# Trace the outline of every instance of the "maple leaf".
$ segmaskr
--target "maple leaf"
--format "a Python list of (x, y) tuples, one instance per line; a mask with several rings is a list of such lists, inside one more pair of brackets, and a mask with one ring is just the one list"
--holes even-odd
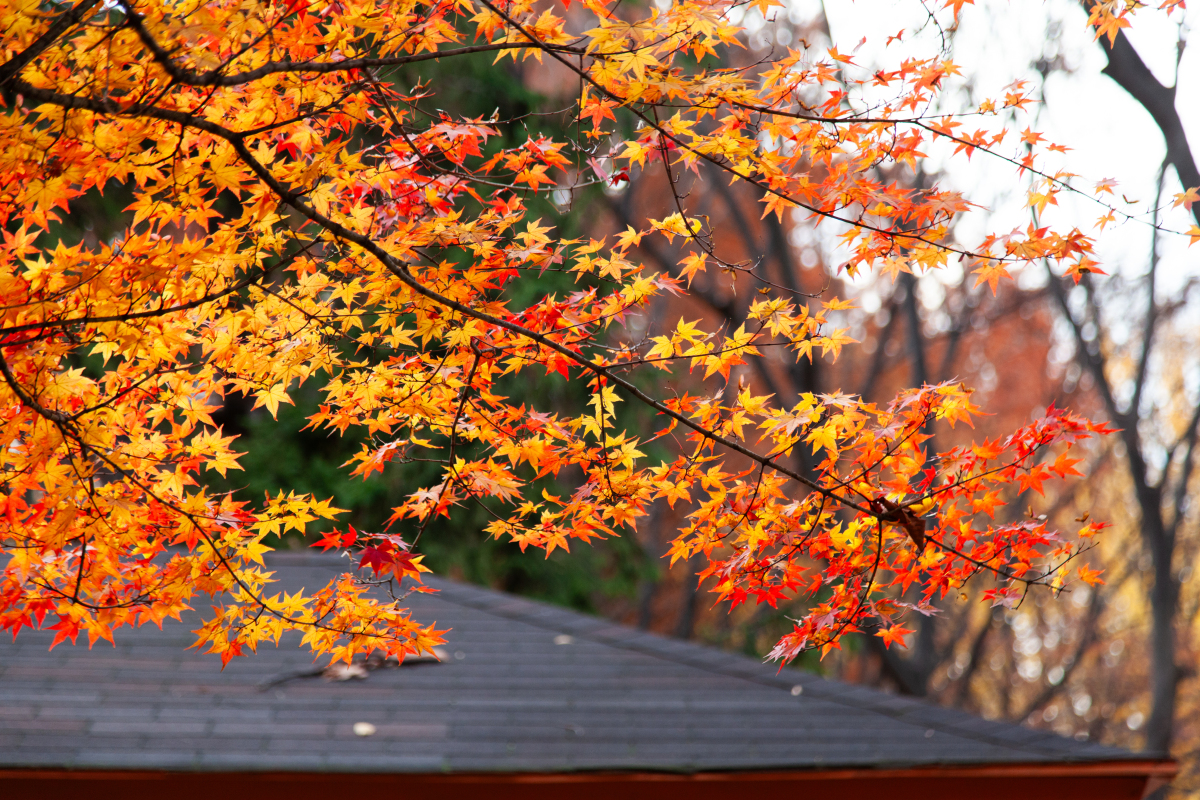
[(1040, 494), (1044, 494), (1043, 487), (1043, 482), (1049, 477), (1049, 473), (1046, 467), (1040, 464), (1032, 466), (1018, 474), (1019, 491), (1023, 492), (1032, 489), (1036, 491)]
[(1190, 211), (1192, 206), (1195, 202), (1200, 201), (1200, 187), (1193, 187), (1180, 194), (1174, 194), (1172, 207), (1176, 208), (1181, 206)]
[(805, 441), (812, 444), (813, 453), (816, 453), (823, 449), (832, 452), (837, 452), (837, 436), (835, 428), (831, 425), (823, 425), (825, 426), (814, 427), (807, 436)]
[(626, 230), (617, 235), (618, 245), (621, 249), (628, 249), (629, 247), (639, 245), (644, 234), (636, 230), (629, 226)]
[(897, 643), (904, 647), (904, 638), (906, 635), (914, 632), (914, 630), (905, 628), (902, 625), (893, 625), (879, 630), (876, 635), (883, 639), (886, 648), (890, 648), (890, 644)]
[(1105, 35), (1109, 40), (1110, 47), (1115, 41), (1116, 37), (1122, 28), (1130, 27), (1130, 21), (1125, 18), (1126, 10), (1114, 15), (1107, 3), (1095, 3), (1092, 7), (1089, 23), (1095, 27), (1095, 39)]
[(515, 180), (518, 183), (527, 183), (532, 189), (537, 190), (540, 184), (553, 184), (555, 181), (547, 175), (547, 166), (542, 164), (538, 164), (522, 170)]
[(752, 0), (747, 7), (758, 9), (765, 19), (769, 10), (773, 7), (783, 7), (785, 4), (780, 0)]
[(689, 288), (696, 273), (706, 270), (707, 253), (689, 253), (681, 262), (681, 274), (687, 278)]
[(978, 276), (975, 285), (977, 287), (985, 283), (989, 285), (994, 295), (998, 292), (998, 284), (1001, 278), (1011, 278), (1006, 266), (1003, 262), (995, 261), (985, 263), (972, 272)]
[(255, 394), (256, 400), (254, 407), (266, 407), (273, 418), (277, 417), (278, 407), (281, 402), (288, 403), (292, 402), (287, 392), (287, 386), (283, 383), (276, 383), (268, 389), (262, 390)]
[(1077, 571), (1079, 578), (1089, 585), (1094, 586), (1100, 585), (1105, 582), (1098, 577), (1102, 574), (1103, 570), (1093, 570), (1086, 566), (1080, 566)]
[(358, 532), (350, 525), (346, 532), (332, 531), (327, 531), (322, 535), (322, 539), (311, 544), (310, 547), (316, 548), (320, 548), (324, 551), (335, 548), (340, 549), (348, 547), (355, 543), (358, 537)]
[(659, 62), (653, 55), (648, 48), (639, 48), (620, 56), (616, 59), (623, 69), (632, 70), (636, 79), (640, 81), (644, 79), (646, 68), (658, 66)]
[(894, 283), (900, 272), (910, 273), (912, 271), (908, 260), (902, 257), (894, 257), (890, 256), (884, 260), (881, 269), (881, 273), (887, 275)]
[(70, 617), (64, 617), (60, 616), (59, 621), (55, 624), (48, 627), (48, 630), (52, 630), (56, 631), (55, 635), (50, 644), (48, 649), (53, 650), (56, 646), (69, 639), (73, 645), (82, 629), (82, 626), (79, 621)]
[[(617, 104), (614, 101), (607, 99), (598, 100), (594, 99), (590, 99), (580, 110), (579, 119), (590, 117), (594, 128), (598, 128), (602, 121), (605, 119), (616, 121), (613, 111)], [(589, 163), (593, 163), (594, 159), (589, 159)]]
[(1066, 477), (1070, 475), (1082, 476), (1083, 474), (1074, 468), (1074, 465), (1080, 463), (1083, 459), (1075, 459), (1069, 458), (1066, 452), (1057, 457), (1050, 469), (1060, 477)]
[(851, 57), (839, 53), (837, 47), (835, 46), (827, 50), (830, 58), (839, 63), (843, 63), (849, 65), (854, 65)]
[(1036, 144), (1044, 138), (1042, 134), (1034, 132), (1028, 127), (1021, 135), (1021, 141), (1027, 144), (1032, 145)]
[(1082, 276), (1086, 274), (1106, 274), (1104, 271), (1099, 269), (1096, 262), (1086, 257), (1080, 257), (1080, 260), (1070, 265), (1066, 274), (1073, 278), (1075, 283), (1078, 283)]

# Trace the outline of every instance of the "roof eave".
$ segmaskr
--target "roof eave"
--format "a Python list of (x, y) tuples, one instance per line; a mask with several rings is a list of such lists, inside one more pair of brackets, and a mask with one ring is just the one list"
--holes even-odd
[(84, 786), (90, 800), (126, 799), (149, 791), (178, 800), (210, 800), (219, 793), (252, 791), (256, 800), (325, 800), (334, 793), (404, 789), (409, 792), (434, 792), (438, 800), (508, 800), (593, 800), (652, 800), (680, 797), (689, 800), (728, 800), (739, 797), (766, 798), (781, 792), (815, 798), (835, 797), (839, 800), (907, 800), (969, 797), (973, 800), (1036, 800), (1139, 800), (1172, 779), (1179, 769), (1172, 759), (1091, 762), (936, 766), (888, 769), (735, 770), (686, 773), (642, 771), (379, 773), (333, 772), (194, 772), (131, 770), (0, 769), (0, 795), (45, 800), (77, 800)]

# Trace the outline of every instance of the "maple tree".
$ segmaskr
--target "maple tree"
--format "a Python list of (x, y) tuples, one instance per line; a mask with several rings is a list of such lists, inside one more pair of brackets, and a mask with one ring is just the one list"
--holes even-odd
[[(809, 608), (772, 651), (780, 659), (829, 648), (869, 619), (887, 644), (903, 642), (905, 613), (985, 572), (1000, 578), (986, 600), (1013, 605), (1031, 585), (1100, 580), (1097, 572), (1073, 561), (1102, 525), (1060, 535), (1035, 516), (1004, 523), (992, 517), (1006, 495), (1078, 473), (1070, 446), (1107, 428), (1057, 408), (997, 439), (927, 452), (931, 424), (968, 424), (980, 411), (960, 382), (920, 386), (881, 406), (846, 394), (804, 394), (791, 406), (731, 377), (753, 359), (834, 357), (852, 341), (835, 323), (843, 301), (808, 298), (768, 281), (736, 330), (681, 319), (639, 338), (621, 328), (655, 297), (685, 293), (700, 272), (755, 276), (756, 264), (721, 259), (714, 230), (673, 191), (674, 212), (604, 240), (567, 240), (526, 212), (528, 196), (594, 184), (616, 187), (638, 171), (662, 169), (671, 188), (684, 171), (703, 168), (762, 192), (764, 216), (800, 210), (842, 231), (847, 271), (917, 272), (957, 262), (993, 288), (1021, 264), (1038, 261), (1075, 278), (1097, 270), (1091, 236), (1037, 225), (960, 245), (949, 228), (970, 206), (958, 193), (882, 179), (879, 167), (914, 167), (932, 145), (1005, 160), (1030, 180), (1029, 205), (1037, 212), (1073, 186), (1070, 175), (1039, 171), (1040, 137), (1027, 128), (1014, 154), (1001, 148), (1030, 98), (1022, 84), (956, 117), (930, 110), (955, 64), (936, 55), (856, 78), (851, 55), (794, 50), (768, 62), (729, 68), (716, 57), (740, 46), (738, 21), (779, 3), (696, 0), (637, 10), (591, 0), (576, 5), (485, 0), (239, 0), (41, 4), (5, 0), (0, 118), (0, 254), (4, 576), (0, 582), (0, 623), (7, 629), (48, 625), (63, 639), (110, 639), (122, 625), (162, 622), (209, 595), (217, 603), (198, 632), (199, 643), (227, 660), (294, 629), (315, 652), (345, 659), (377, 649), (402, 658), (440, 642), (440, 632), (404, 611), (404, 592), (421, 590), (419, 543), (429, 525), (467, 505), (486, 509), (488, 534), (547, 551), (621, 533), (659, 499), (689, 509), (669, 556), (708, 560), (701, 576), (729, 604), (807, 597)], [(339, 515), (331, 500), (284, 492), (258, 502), (204, 488), (198, 476), (238, 468), (236, 442), (212, 422), (220, 397), (237, 392), (274, 415), (299, 383), (325, 381), (313, 429), (367, 436), (347, 468), (364, 479), (398, 462), (433, 462), (441, 474), (394, 509), (386, 532), (332, 529), (316, 545), (354, 552), (358, 568), (312, 593), (277, 593), (262, 559), (268, 537)], [(436, 85), (397, 86), (390, 70), (481, 52), (554, 65), (577, 81), (573, 136), (558, 141), (531, 131), (518, 145), (497, 147), (499, 131), (518, 122), (436, 112)], [(86, 192), (130, 192), (131, 223), (111, 240), (50, 244), (49, 230)], [(530, 370), (587, 387), (588, 402), (566, 414), (509, 400), (497, 381)], [(686, 243), (678, 274), (648, 271), (631, 258), (631, 248), (653, 237)], [(511, 287), (552, 270), (575, 279), (577, 290), (516, 304)], [(617, 403), (641, 403), (662, 423), (648, 438), (617, 428)], [(688, 391), (653, 393), (639, 374), (692, 373)], [(1126, 10), (1098, 5), (1091, 24), (1113, 35)], [(672, 453), (654, 463), (639, 449), (655, 440)], [(916, 584), (925, 600), (911, 605), (899, 595)], [(544, 487), (549, 476), (572, 484), (556, 495)]]

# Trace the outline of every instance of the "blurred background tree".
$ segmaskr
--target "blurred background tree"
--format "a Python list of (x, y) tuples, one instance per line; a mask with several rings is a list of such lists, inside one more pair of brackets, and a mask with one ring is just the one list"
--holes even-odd
[[(1159, 147), (1161, 166), (1139, 182), (1152, 184), (1153, 196), (1125, 196), (1131, 230), (1101, 274), (1086, 276), (1079, 285), (1048, 273), (1022, 276), (995, 295), (970, 276), (941, 273), (852, 280), (837, 269), (836, 230), (823, 232), (806, 219), (759, 219), (762, 198), (701, 173), (689, 188), (727, 238), (720, 243), (725, 259), (755, 261), (762, 278), (798, 291), (855, 297), (860, 307), (845, 319), (865, 345), (836, 363), (784, 364), (740, 376), (777, 395), (843, 391), (883, 400), (902, 388), (957, 378), (978, 389), (978, 402), (995, 416), (978, 434), (1004, 430), (1054, 402), (1115, 423), (1123, 432), (1091, 450), (1087, 482), (1046, 488), (1055, 525), (1092, 517), (1114, 523), (1097, 542), (1107, 584), (1093, 591), (1075, 587), (1066, 603), (1035, 593), (1017, 608), (989, 608), (963, 593), (923, 620), (904, 651), (885, 650), (877, 636), (864, 636), (819, 663), (811, 653), (804, 667), (1082, 738), (1177, 756), (1184, 769), (1170, 792), (1191, 793), (1200, 787), (1196, 632), (1200, 595), (1194, 568), (1198, 545), (1195, 466), (1200, 410), (1196, 356), (1195, 261), (1182, 241), (1163, 232), (1200, 223), (1200, 207), (1184, 190), (1200, 185), (1195, 156), (1178, 109), (1194, 107), (1196, 84), (1178, 84), (1187, 71), (1186, 24), (1158, 33), (1158, 47), (1167, 42), (1173, 74), (1154, 73), (1123, 32), (1112, 43), (1063, 41), (1081, 8), (1064, 4), (1044, 11), (1044, 36), (1033, 40), (1027, 61), (1006, 68), (1042, 85), (1047, 117), (1067, 103), (1054, 81), (1089, 69), (1132, 103), (1094, 104), (1092, 125), (1114, 125), (1125, 117), (1152, 126), (1148, 147)], [(797, 609), (761, 607), (734, 612), (708, 607), (687, 566), (645, 578), (635, 597), (610, 597), (601, 607), (614, 616), (670, 635), (689, 636), (761, 656), (789, 624)], [(771, 49), (798, 43), (823, 48), (833, 41), (823, 6), (806, 14), (794, 8), (750, 40), (747, 64)], [(757, 288), (753, 281), (708, 275), (696, 294), (707, 307), (673, 311), (738, 326)], [(661, 210), (665, 176), (649, 171), (605, 197), (611, 231)], [(663, 509), (654, 530), (638, 532), (649, 561), (664, 551), (676, 518)], [(680, 256), (657, 245), (640, 248), (647, 265), (670, 272)], [(1025, 514), (1028, 498), (1006, 496), (1008, 516)], [(938, 32), (953, 53), (958, 29)], [(913, 187), (926, 187), (932, 176), (907, 175)], [(1004, 192), (996, 189), (998, 215), (1004, 213)]]
[[(938, 614), (923, 618), (906, 651), (885, 650), (875, 636), (864, 636), (819, 663), (811, 656), (805, 666), (847, 680), (863, 682), (1082, 738), (1177, 756), (1184, 769), (1170, 792), (1188, 794), (1200, 788), (1196, 630), (1200, 596), (1194, 566), (1200, 541), (1194, 497), (1200, 400), (1197, 384), (1196, 263), (1183, 241), (1162, 232), (1200, 223), (1200, 207), (1184, 190), (1200, 185), (1200, 173), (1178, 109), (1195, 108), (1197, 69), (1187, 70), (1186, 24), (1157, 32), (1159, 49), (1166, 42), (1174, 74), (1153, 71), (1123, 32), (1113, 42), (1063, 41), (1081, 9), (1071, 3), (1043, 10), (1044, 35), (1038, 40), (1025, 9), (991, 11), (1018, 16), (1030, 42), (1027, 62), (1005, 65), (1014, 74), (1041, 83), (1046, 117), (1070, 102), (1055, 82), (1089, 70), (1131, 101), (1122, 106), (1097, 93), (1090, 124), (1110, 127), (1115, 138), (1125, 118), (1150, 129), (1147, 148), (1159, 148), (1161, 166), (1139, 182), (1152, 184), (1153, 196), (1125, 196), (1131, 230), (1103, 267), (1112, 275), (1087, 275), (1079, 285), (1051, 274), (1024, 275), (995, 294), (969, 276), (946, 273), (849, 280), (837, 268), (836, 231), (823, 233), (805, 220), (758, 220), (760, 198), (707, 181), (710, 212), (741, 238), (723, 243), (739, 256), (760, 260), (763, 273), (794, 288), (854, 297), (860, 305), (846, 320), (864, 346), (840, 361), (752, 376), (771, 392), (847, 391), (882, 400), (901, 388), (956, 378), (978, 388), (978, 403), (996, 416), (978, 434), (1001, 431), (1054, 402), (1115, 423), (1123, 432), (1091, 450), (1087, 482), (1046, 488), (1055, 525), (1092, 517), (1114, 523), (1097, 542), (1107, 584), (1094, 591), (1075, 587), (1066, 603), (1033, 593), (1018, 608), (989, 608), (966, 594), (941, 604)], [(646, 585), (634, 601), (609, 604), (616, 614), (665, 633), (691, 635), (761, 656), (787, 626), (793, 609), (696, 610), (696, 590), (686, 571)], [(833, 41), (823, 7), (761, 31), (745, 59), (794, 42), (822, 48)], [(715, 282), (704, 291), (708, 311), (736, 326), (756, 287)], [(615, 228), (629, 224), (638, 205), (662, 194), (651, 186), (634, 185), (618, 198), (607, 198)], [(647, 262), (669, 270), (677, 255), (643, 250)], [(1009, 516), (1025, 513), (1027, 498), (1005, 497)], [(669, 528), (647, 534), (649, 553), (664, 544)], [(998, 217), (1006, 211), (1003, 188), (993, 189)], [(960, 31), (938, 31), (953, 53)], [(930, 176), (908, 175), (913, 187), (925, 185)], [(1003, 31), (1006, 20), (992, 18), (993, 30)]]

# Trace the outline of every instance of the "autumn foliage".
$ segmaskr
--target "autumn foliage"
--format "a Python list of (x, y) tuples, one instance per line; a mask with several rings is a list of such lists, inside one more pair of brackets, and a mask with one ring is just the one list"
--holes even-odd
[[(419, 540), (464, 504), (488, 508), (490, 534), (547, 551), (622, 533), (660, 499), (687, 512), (670, 558), (706, 557), (705, 584), (730, 604), (808, 597), (809, 609), (773, 651), (784, 660), (864, 627), (902, 643), (905, 615), (985, 572), (998, 578), (986, 599), (1011, 605), (1034, 583), (1056, 588), (1098, 575), (1073, 560), (1100, 526), (1059, 534), (1034, 514), (1003, 523), (993, 513), (1016, 493), (1077, 473), (1070, 446), (1105, 429), (1059, 408), (1002, 437), (935, 453), (926, 448), (933, 425), (968, 426), (980, 411), (957, 381), (906, 392), (884, 407), (842, 394), (801, 396), (795, 404), (759, 394), (731, 371), (753, 359), (833, 357), (852, 342), (835, 324), (841, 301), (766, 285), (740, 329), (710, 329), (684, 318), (633, 337), (622, 324), (657, 295), (683, 294), (700, 271), (753, 274), (755, 264), (722, 261), (715, 231), (677, 194), (673, 213), (605, 240), (565, 240), (525, 209), (530, 195), (600, 183), (612, 189), (639, 171), (665, 171), (670, 185), (701, 164), (760, 192), (764, 214), (803, 213), (842, 232), (846, 270), (929, 271), (954, 260), (992, 286), (1031, 260), (1075, 276), (1096, 269), (1089, 234), (1033, 225), (961, 245), (950, 228), (970, 204), (955, 192), (913, 189), (885, 177), (918, 165), (926, 149), (949, 145), (963, 158), (1005, 158), (1028, 181), (1035, 212), (1071, 187), (1067, 175), (1039, 172), (1040, 137), (1003, 128), (1031, 102), (1022, 85), (958, 117), (928, 111), (956, 66), (937, 55), (858, 79), (850, 55), (794, 50), (766, 63), (739, 66), (740, 18), (772, 11), (775, 1), (690, 0), (652, 5), (491, 0), (80, 0), (75, 5), (3, 0), (0, 130), (0, 390), (1, 626), (53, 626), (61, 639), (111, 639), (118, 629), (209, 606), (198, 642), (227, 660), (294, 629), (314, 651), (345, 659), (376, 649), (401, 657), (432, 647), (440, 633), (404, 611), (401, 579), (420, 579)], [(260, 500), (205, 490), (201, 475), (238, 468), (237, 443), (212, 422), (222, 397), (237, 392), (273, 414), (305, 380), (325, 386), (314, 428), (369, 437), (347, 468), (364, 478), (402, 461), (436, 461), (440, 479), (413, 489), (384, 532), (328, 531), (317, 546), (354, 552), (354, 571), (311, 593), (278, 593), (262, 560), (266, 539), (339, 514), (329, 500), (286, 493)], [(478, 52), (553, 65), (578, 83), (571, 138), (559, 142), (534, 133), (512, 148), (495, 145), (508, 119), (459, 119), (437, 110), (437, 85), (399, 86), (391, 70)], [(49, 231), (86, 192), (130, 191), (132, 222), (116, 240), (53, 243)], [(586, 386), (588, 401), (566, 414), (509, 400), (496, 382), (527, 370)], [(645, 236), (686, 243), (677, 274), (650, 271), (631, 257)], [(552, 270), (575, 278), (576, 290), (517, 304), (508, 288)], [(616, 425), (617, 403), (644, 404), (659, 427), (641, 440)], [(688, 392), (652, 392), (659, 371), (692, 373)], [(1095, 25), (1120, 24), (1122, 9), (1097, 7)], [(672, 455), (652, 460), (642, 452), (651, 438)], [(570, 484), (560, 495), (541, 488), (548, 476)]]

